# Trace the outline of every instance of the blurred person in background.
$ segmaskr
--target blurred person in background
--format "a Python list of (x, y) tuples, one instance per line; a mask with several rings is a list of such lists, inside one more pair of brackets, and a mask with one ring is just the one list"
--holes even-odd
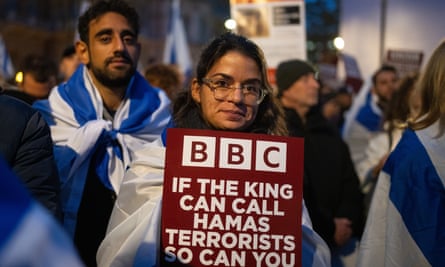
[(25, 56), (19, 67), (20, 71), (16, 77), (17, 85), (20, 91), (30, 96), (35, 100), (42, 99), (46, 99), (49, 95), (52, 88), (56, 85), (57, 81), (57, 76), (58, 70), (56, 64), (52, 60), (47, 57), (39, 55), (33, 54)]
[(320, 97), (319, 104), (321, 108), (322, 113), (325, 118), (341, 132), (343, 127), (345, 118), (345, 114), (350, 108), (352, 104), (352, 95), (351, 91), (347, 85), (344, 85), (334, 89), (324, 90), (320, 90)]
[(326, 93), (320, 95), (320, 106), (322, 114), (328, 121), (330, 123), (335, 127), (338, 128), (340, 123), (341, 115), (342, 117), (341, 110), (342, 112), (341, 106), (338, 100), (337, 99), (338, 93), (334, 91)]
[(76, 53), (74, 45), (69, 45), (63, 50), (61, 58), (59, 64), (59, 78), (62, 82), (66, 82), (71, 76), (75, 71), (79, 65), (81, 63), (79, 58)]
[[(331, 249), (333, 266), (344, 266), (346, 256), (353, 257), (354, 253), (363, 230), (363, 196), (359, 187), (359, 180), (353, 166), (347, 145), (342, 139), (337, 129), (327, 121), (321, 112), (319, 104), (319, 93), (320, 85), (317, 79), (317, 70), (308, 62), (296, 59), (286, 61), (280, 62), (276, 71), (276, 81), (278, 89), (278, 98), (284, 108), (289, 136), (304, 137), (304, 170), (305, 174), (303, 186), (303, 194), (315, 231), (324, 239)], [(351, 266), (355, 263), (350, 264), (346, 266)]]
[(393, 94), (397, 89), (399, 79), (397, 70), (393, 66), (383, 65), (377, 70), (373, 74), (371, 79), (372, 85), (365, 84), (360, 91), (357, 97), (353, 101), (352, 106), (346, 114), (344, 126), (342, 132), (342, 136), (348, 145), (355, 168), (358, 168), (357, 164), (365, 158), (365, 151), (371, 137), (383, 130), (382, 120), (385, 109)]
[(145, 68), (144, 76), (150, 84), (156, 87), (163, 89), (167, 94), (170, 100), (174, 100), (179, 92), (182, 90), (183, 80), (184, 80), (181, 74), (176, 66), (167, 64), (159, 63), (154, 63)]
[(405, 76), (401, 81), (398, 90), (394, 93), (385, 110), (382, 123), (384, 130), (371, 138), (365, 152), (365, 158), (357, 164), (357, 170), (360, 180), (362, 189), (365, 194), (365, 199), (366, 211), (368, 210), (378, 176), (389, 154), (398, 143), (406, 126), (409, 119), (415, 118), (419, 108), (418, 98), (414, 93), (416, 82), (419, 74), (415, 73)]
[(3, 84), (3, 94), (9, 95), (19, 99), (31, 105), (37, 100), (47, 98), (52, 89), (56, 85), (57, 79), (57, 68), (54, 62), (47, 58), (46, 57), (34, 54), (29, 54), (21, 61), (19, 70), (16, 74), (14, 82)]
[(52, 141), (49, 128), (47, 124), (39, 112), (29, 105), (18, 99), (4, 94), (0, 87), (0, 125), (0, 155), (11, 168), (30, 192), (32, 196), (51, 212), (57, 219), (61, 220), (60, 193), (60, 184), (53, 154)]
[(403, 266), (445, 266), (445, 215), (445, 107), (445, 41), (442, 41), (432, 53), (428, 61), (422, 71), (415, 89), (415, 94), (420, 100), (420, 108), (414, 119), (409, 122), (394, 150), (390, 154), (380, 172), (372, 200), (360, 248), (357, 267), (376, 266), (396, 267)]

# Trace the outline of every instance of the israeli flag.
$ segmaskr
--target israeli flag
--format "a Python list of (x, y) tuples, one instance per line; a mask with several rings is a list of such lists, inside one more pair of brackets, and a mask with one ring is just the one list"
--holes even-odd
[(6, 79), (12, 78), (15, 73), (14, 72), (14, 68), (5, 44), (2, 37), (0, 35), (0, 76)]
[(416, 131), (406, 130), (397, 146), (388, 159), (380, 175), (373, 198), (360, 248), (357, 266), (395, 266), (399, 267), (412, 266), (445, 266), (445, 136), (436, 137), (439, 132), (438, 122), (427, 128)]
[[(90, 1), (86, 0), (82, 0), (84, 1), (81, 1), (79, 9), (79, 13), (78, 17), (82, 16), (88, 9), (91, 5)], [(74, 44), (78, 41), (80, 41), (80, 37), (77, 28), (75, 28), (75, 33), (73, 42)]]
[(23, 186), (11, 171), (2, 158), (0, 158), (0, 212), (2, 215), (0, 222), (0, 266), (5, 267), (15, 267), (19, 266), (34, 267), (54, 267), (58, 266), (77, 267), (83, 266), (76, 253), (72, 242), (64, 232), (61, 227), (47, 211), (31, 198), (29, 194)]
[(166, 44), (163, 57), (163, 62), (167, 64), (174, 64), (178, 66), (180, 70), (187, 80), (190, 78), (192, 71), (192, 62), (186, 35), (180, 13), (180, 0), (173, 0), (172, 5), (170, 19), (168, 27), (168, 34), (166, 40)]

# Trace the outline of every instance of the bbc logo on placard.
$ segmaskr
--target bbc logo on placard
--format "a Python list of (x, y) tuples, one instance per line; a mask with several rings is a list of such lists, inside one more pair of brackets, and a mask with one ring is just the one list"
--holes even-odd
[[(182, 166), (215, 168), (216, 163), (218, 158), (218, 168), (262, 171), (277, 172), (286, 172), (286, 168), (287, 144), (283, 142), (230, 138), (220, 137), (217, 143), (218, 137), (208, 136), (195, 136), (185, 135), (183, 141)], [(255, 166), (251, 166), (254, 158)], [(219, 150), (217, 150), (217, 144), (219, 144)], [(216, 151), (220, 153), (217, 155)]]

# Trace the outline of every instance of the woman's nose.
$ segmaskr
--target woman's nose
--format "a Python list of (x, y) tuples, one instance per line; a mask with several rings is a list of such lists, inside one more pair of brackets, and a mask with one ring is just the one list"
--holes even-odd
[(233, 86), (230, 94), (229, 95), (228, 100), (233, 102), (235, 103), (239, 103), (243, 101), (244, 97), (242, 87), (239, 87)]

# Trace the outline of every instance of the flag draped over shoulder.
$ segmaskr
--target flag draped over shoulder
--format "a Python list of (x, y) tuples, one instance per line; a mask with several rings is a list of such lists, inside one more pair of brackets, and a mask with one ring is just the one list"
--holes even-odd
[(69, 233), (73, 236), (77, 218), (77, 214), (90, 164), (94, 162), (95, 172), (104, 185), (115, 192), (119, 192), (120, 185), (126, 168), (131, 162), (134, 152), (147, 142), (151, 142), (159, 138), (170, 119), (170, 102), (164, 91), (150, 86), (140, 74), (136, 72), (127, 88), (125, 97), (116, 112), (112, 121), (104, 120), (104, 106), (101, 96), (93, 84), (85, 66), (80, 65), (76, 71), (68, 81), (53, 89), (48, 99), (35, 102), (34, 107), (40, 111), (51, 128), (51, 134), (55, 147), (54, 151), (61, 182), (62, 209), (64, 214), (64, 224)]
[(302, 220), (302, 267), (326, 267), (331, 266), (331, 256), (330, 251), (327, 245), (323, 239), (313, 230), (312, 223), (303, 199)]
[[(345, 121), (341, 132), (343, 140), (348, 144), (351, 156), (355, 167), (358, 168), (358, 164), (362, 161), (366, 159), (366, 154), (365, 152), (370, 139), (380, 132), (382, 112), (377, 103), (378, 97), (371, 92), (372, 85), (369, 79), (360, 90), (357, 96), (354, 97), (352, 106), (345, 115)], [(367, 192), (371, 189), (369, 185), (366, 187), (362, 188), (363, 192)], [(362, 184), (365, 180), (364, 177), (359, 177)]]
[[(161, 140), (146, 145), (140, 150), (135, 153), (135, 158), (124, 179), (109, 222), (107, 233), (98, 250), (97, 259), (99, 267), (118, 266), (160, 266), (159, 259), (161, 248), (161, 209), (164, 180), (165, 150)], [(303, 200), (302, 207), (302, 267), (330, 267), (330, 252), (328, 247), (321, 237), (313, 230), (308, 211)]]
[(57, 266), (78, 267), (83, 266), (76, 253), (72, 242), (60, 226), (47, 211), (31, 198), (29, 194), (25, 189), (6, 164), (3, 159), (0, 159), (0, 212), (2, 215), (0, 222), (0, 266), (5, 267), (27, 266), (30, 267), (53, 267)]
[(164, 50), (163, 58), (163, 62), (167, 64), (174, 64), (178, 66), (182, 73), (182, 74), (186, 76), (186, 80), (191, 75), (192, 69), (192, 62), (188, 45), (185, 31), (180, 12), (180, 0), (173, 0), (170, 14), (170, 18), (168, 28), (168, 34), (166, 40), (166, 44)]
[(437, 137), (438, 129), (438, 123), (417, 132), (406, 130), (399, 143), (388, 159), (379, 178), (368, 217), (364, 234), (361, 243), (357, 266), (392, 266), (396, 267), (417, 266), (445, 266), (445, 160), (445, 136)]
[(6, 79), (13, 77), (14, 73), (14, 68), (5, 44), (2, 37), (0, 35), (0, 76)]

